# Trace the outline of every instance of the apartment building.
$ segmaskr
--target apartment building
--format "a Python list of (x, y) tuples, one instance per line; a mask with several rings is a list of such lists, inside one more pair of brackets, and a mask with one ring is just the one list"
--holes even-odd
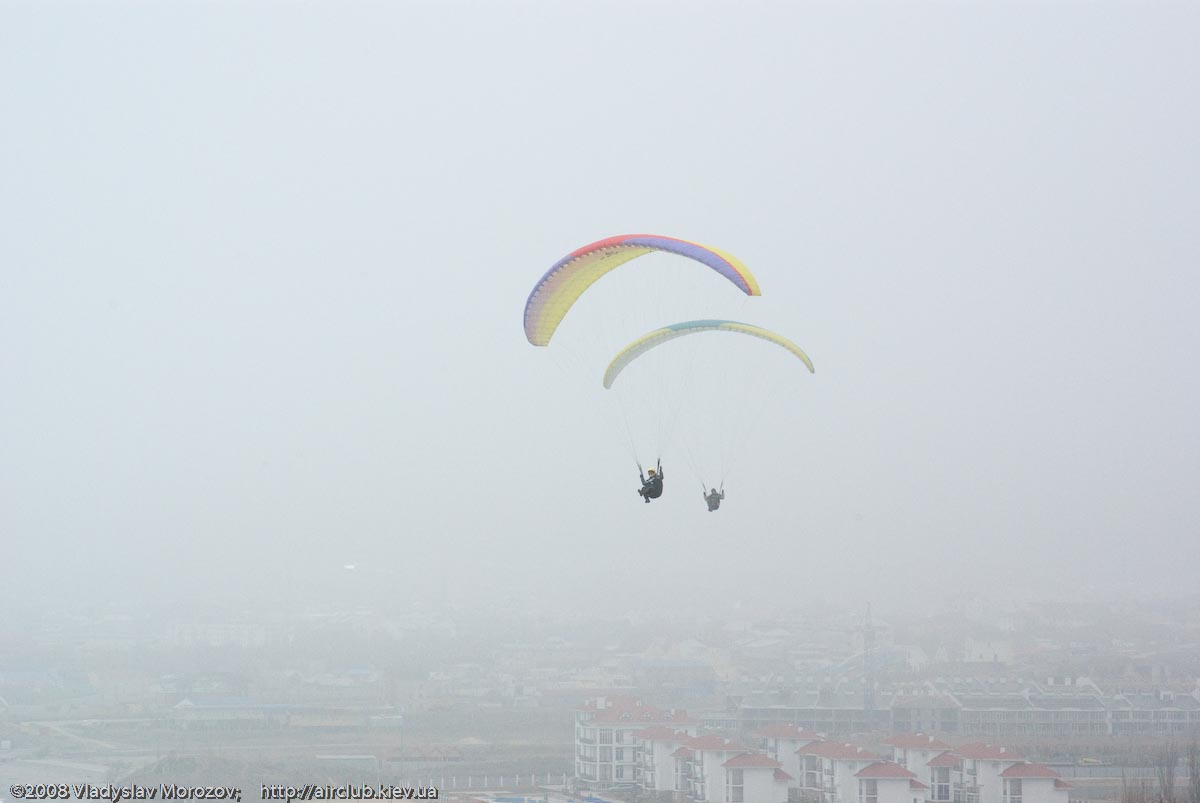
[(881, 757), (855, 745), (846, 742), (830, 740), (826, 741), (815, 741), (801, 747), (798, 752), (803, 773), (795, 781), (799, 799), (816, 803), (857, 803), (859, 788), (856, 773), (879, 761)]
[(980, 742), (975, 742), (962, 745), (953, 752), (962, 759), (962, 768), (960, 774), (961, 803), (1002, 803), (1001, 797), (1002, 787), (1000, 776), (1002, 772), (1012, 765), (1024, 760), (1022, 756), (1004, 747)]
[(758, 741), (758, 746), (768, 755), (779, 763), (782, 770), (796, 780), (804, 773), (799, 751), (801, 747), (812, 742), (823, 740), (823, 735), (795, 725), (775, 724), (757, 730), (752, 734)]
[(615, 698), (599, 697), (586, 703), (576, 710), (575, 749), (576, 779), (582, 786), (593, 789), (604, 789), (620, 786), (632, 786), (637, 783), (637, 733), (653, 726), (669, 727), (695, 733), (696, 723), (683, 710), (657, 708), (630, 698)]
[(716, 803), (721, 800), (722, 788), (727, 781), (725, 763), (736, 756), (748, 752), (745, 747), (731, 740), (712, 734), (702, 734), (689, 741), (686, 747), (691, 753), (691, 757), (688, 761), (687, 773), (690, 783), (690, 799), (699, 803)]
[(716, 795), (717, 790), (710, 785), (707, 790), (709, 796), (703, 803), (787, 803), (791, 775), (782, 770), (779, 762), (763, 754), (751, 753), (742, 753), (721, 764), (725, 774), (725, 787), (721, 796)]
[(1002, 772), (999, 777), (1002, 783), (1002, 803), (1069, 803), (1069, 784), (1061, 779), (1054, 771), (1041, 764), (1021, 762), (1013, 765)]
[(683, 784), (679, 766), (681, 759), (674, 754), (696, 735), (694, 730), (678, 730), (664, 726), (655, 726), (637, 733), (635, 778), (637, 785), (642, 791), (653, 793), (676, 792), (686, 793), (690, 789)]
[(928, 787), (917, 779), (914, 773), (894, 762), (879, 761), (871, 764), (856, 773), (857, 789), (856, 803), (922, 803)]
[(938, 755), (949, 749), (950, 745), (932, 737), (920, 733), (914, 734), (903, 733), (892, 736), (884, 742), (893, 748), (893, 761), (913, 773), (915, 778), (928, 785), (930, 776), (928, 769), (929, 762)]
[(889, 694), (883, 691), (875, 695), (875, 708), (867, 711), (861, 689), (780, 692), (748, 694), (737, 711), (737, 721), (743, 733), (776, 724), (794, 725), (841, 737), (885, 728), (901, 734), (933, 730), (994, 741), (1017, 736), (1184, 735), (1200, 733), (1200, 690), (1141, 692), (1103, 691), (1085, 678), (1066, 685), (1013, 680), (987, 681), (965, 678), (930, 681), (926, 694)]
[(786, 803), (792, 776), (783, 770), (779, 761), (764, 753), (747, 750), (739, 743), (712, 733), (693, 734), (657, 725), (636, 733), (638, 789), (645, 793), (693, 803)]
[(1107, 714), (1111, 733), (1115, 735), (1171, 735), (1200, 734), (1200, 692), (1180, 693), (1168, 691), (1124, 693), (1115, 695), (1107, 701)]
[(954, 753), (947, 751), (932, 758), (926, 764), (928, 776), (924, 781), (930, 786), (926, 799), (932, 803), (962, 803), (959, 789), (961, 782), (961, 775), (963, 759)]

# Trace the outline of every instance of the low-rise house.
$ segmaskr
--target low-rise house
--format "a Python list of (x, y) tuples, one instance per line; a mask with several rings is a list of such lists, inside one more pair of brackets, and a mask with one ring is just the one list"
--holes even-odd
[(930, 777), (927, 764), (936, 756), (949, 749), (950, 745), (927, 735), (919, 734), (898, 734), (885, 741), (893, 750), (893, 760), (914, 774), (916, 779), (928, 785)]
[(857, 781), (857, 794), (856, 803), (920, 803), (928, 787), (917, 779), (914, 773), (894, 762), (879, 761), (871, 764), (856, 773), (854, 777)]
[(1069, 793), (1070, 785), (1059, 777), (1053, 770), (1041, 764), (1022, 762), (1006, 768), (999, 776), (1002, 782), (1002, 803), (1069, 803)]
[(679, 730), (665, 726), (654, 726), (634, 734), (637, 741), (635, 753), (636, 758), (635, 777), (638, 786), (645, 792), (688, 792), (690, 787), (677, 785), (680, 774), (677, 770), (677, 763), (681, 760), (674, 755), (680, 748), (691, 740), (695, 734), (693, 730)]
[(692, 738), (685, 747), (691, 751), (692, 757), (689, 763), (690, 795), (691, 799), (700, 803), (725, 803), (722, 796), (727, 778), (724, 764), (735, 756), (747, 752), (743, 746), (731, 740), (710, 733)]
[(725, 775), (724, 790), (717, 790), (710, 784), (707, 790), (709, 796), (705, 803), (785, 803), (788, 799), (788, 783), (793, 777), (781, 769), (779, 762), (765, 755), (756, 753), (742, 753), (721, 764)]
[(813, 741), (797, 750), (804, 773), (797, 780), (801, 798), (826, 803), (856, 803), (858, 794), (857, 773), (869, 765), (879, 761), (880, 757), (856, 745), (839, 741)]
[(799, 779), (803, 771), (801, 760), (798, 750), (806, 744), (824, 739), (822, 735), (799, 726), (779, 723), (767, 726), (752, 733), (759, 741), (759, 746), (771, 757), (780, 763), (781, 769), (795, 779)]
[(1023, 761), (1022, 755), (1003, 747), (979, 742), (959, 746), (954, 752), (962, 758), (961, 784), (962, 803), (1002, 803), (1002, 792), (1001, 773), (1014, 764)]
[(951, 803), (960, 799), (961, 795), (957, 796), (955, 791), (959, 791), (962, 783), (962, 768), (963, 758), (950, 751), (944, 751), (927, 762), (929, 792), (926, 799), (934, 803)]

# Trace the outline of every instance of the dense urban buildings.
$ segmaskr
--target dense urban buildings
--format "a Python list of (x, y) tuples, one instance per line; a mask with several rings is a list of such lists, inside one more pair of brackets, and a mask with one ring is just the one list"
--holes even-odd
[(683, 712), (658, 710), (635, 700), (598, 698), (579, 708), (576, 723), (577, 780), (583, 788), (599, 791), (635, 790), (664, 799), (709, 803), (947, 803), (1068, 803), (1070, 786), (1057, 772), (1008, 748), (984, 742), (964, 742), (955, 747), (925, 734), (898, 734), (882, 741), (885, 749), (875, 750), (838, 738), (830, 738), (792, 726), (772, 724), (740, 738), (697, 729)]
[(516, 608), (502, 600), (489, 612), (456, 605), (451, 597), (424, 610), (327, 603), (301, 611), (47, 611), (0, 625), (0, 775), (16, 782), (51, 758), (63, 761), (67, 780), (114, 781), (227, 772), (235, 775), (414, 778), (458, 788), (534, 783), (606, 796), (664, 794), (695, 802), (807, 800), (817, 803), (1009, 803), (1119, 799), (1119, 775), (1154, 780), (1156, 753), (1169, 738), (1184, 746), (1200, 731), (1200, 615), (1190, 603), (1056, 606), (1004, 609), (970, 604), (924, 616), (830, 608), (704, 614), (681, 611), (602, 617)]

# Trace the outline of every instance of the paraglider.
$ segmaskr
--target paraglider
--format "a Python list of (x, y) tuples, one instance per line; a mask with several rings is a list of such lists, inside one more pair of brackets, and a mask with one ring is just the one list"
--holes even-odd
[(725, 499), (725, 494), (723, 488), (719, 493), (716, 488), (712, 488), (710, 493), (702, 496), (707, 504), (709, 512), (713, 512), (719, 509), (721, 502)]
[(654, 467), (648, 470), (649, 477), (647, 478), (639, 466), (639, 473), (642, 483), (642, 487), (638, 490), (638, 494), (642, 496), (645, 502), (649, 503), (651, 499), (656, 499), (661, 496), (663, 489), (663, 476), (661, 462), (661, 458), (657, 462), (657, 471)]
[[(662, 496), (664, 484), (661, 456), (647, 472), (640, 463), (646, 452), (663, 454), (663, 448), (680, 448), (690, 468), (702, 484), (702, 495), (710, 513), (719, 509), (725, 497), (724, 482), (758, 416), (746, 404), (770, 398), (771, 387), (792, 381), (792, 372), (770, 370), (773, 354), (742, 356), (739, 343), (693, 344), (689, 336), (703, 332), (728, 332), (763, 339), (790, 353), (814, 373), (812, 361), (796, 344), (767, 328), (712, 316), (664, 326), (634, 339), (612, 358), (603, 374), (603, 388), (610, 389), (630, 364), (666, 343), (687, 336), (688, 342), (646, 359), (613, 392), (613, 403), (601, 405), (604, 414), (619, 412), (633, 461), (638, 464), (640, 484), (637, 492), (645, 504)], [(705, 312), (711, 303), (716, 313), (730, 303), (720, 288), (732, 284), (745, 297), (761, 296), (758, 281), (741, 261), (723, 250), (663, 235), (640, 234), (609, 237), (576, 249), (555, 263), (535, 284), (526, 301), (523, 322), (527, 342), (546, 348), (577, 301), (587, 293), (592, 300), (572, 316), (565, 343), (553, 350), (555, 364), (570, 363), (585, 376), (596, 370), (615, 344), (626, 340), (647, 324)], [(679, 258), (662, 261), (648, 260), (621, 276), (627, 278), (590, 290), (604, 275), (633, 260), (657, 252)], [(721, 478), (710, 491), (703, 477), (710, 473)], [(671, 302), (680, 307), (669, 312)]]
[(621, 371), (640, 356), (657, 347), (677, 338), (708, 331), (721, 331), (745, 334), (774, 343), (790, 351), (805, 364), (811, 373), (816, 373), (811, 361), (798, 346), (782, 336), (758, 326), (727, 320), (697, 320), (674, 324), (652, 331), (629, 344), (615, 356), (604, 373), (603, 384), (606, 389), (611, 388)]
[(547, 346), (567, 312), (583, 293), (605, 274), (637, 257), (656, 251), (671, 253), (688, 258), (715, 271), (727, 279), (748, 296), (761, 296), (757, 280), (737, 258), (721, 250), (687, 241), (659, 235), (641, 234), (610, 237), (575, 250), (555, 263), (539, 280), (528, 297), (524, 315), (525, 334), (530, 343), (537, 346)]
[[(610, 390), (622, 371), (643, 355), (673, 340), (705, 332), (726, 332), (754, 337), (774, 344), (790, 353), (804, 364), (811, 374), (816, 372), (807, 354), (791, 341), (776, 333), (756, 325), (726, 320), (706, 319), (678, 323), (657, 329), (635, 340), (620, 351), (612, 360), (604, 373), (603, 386)], [(725, 497), (723, 483), (725, 477), (722, 471), (722, 488), (718, 491), (714, 486), (709, 493), (702, 494), (710, 513), (715, 512)], [(693, 464), (693, 469), (699, 472)]]

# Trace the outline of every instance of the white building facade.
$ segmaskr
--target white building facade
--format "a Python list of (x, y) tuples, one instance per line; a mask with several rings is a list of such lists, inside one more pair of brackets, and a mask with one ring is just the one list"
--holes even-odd
[(654, 725), (694, 730), (697, 724), (688, 718), (686, 712), (672, 709), (659, 709), (628, 698), (609, 698), (599, 697), (576, 710), (575, 747), (576, 781), (583, 787), (593, 789), (607, 789), (624, 786), (633, 786), (638, 783), (638, 733)]

